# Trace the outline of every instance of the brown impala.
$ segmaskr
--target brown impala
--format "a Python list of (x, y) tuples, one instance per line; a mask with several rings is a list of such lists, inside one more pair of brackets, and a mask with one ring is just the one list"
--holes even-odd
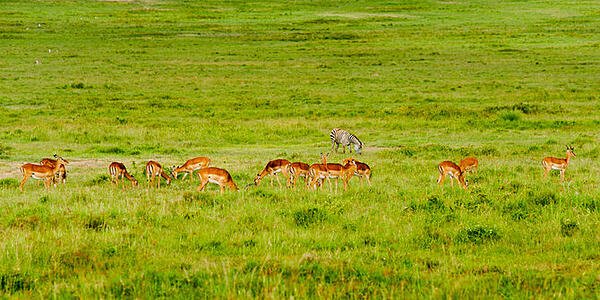
[(363, 181), (363, 176), (367, 181), (370, 186), (371, 184), (370, 180), (371, 176), (371, 168), (366, 163), (360, 162), (355, 160), (356, 166), (356, 170), (354, 174), (360, 178), (360, 183), (362, 187)]
[(155, 179), (157, 176), (158, 178), (157, 187), (160, 188), (160, 177), (166, 178), (167, 184), (170, 184), (171, 180), (167, 173), (164, 172), (162, 167), (158, 162), (154, 161), (149, 161), (146, 165), (146, 174), (148, 182), (148, 188), (150, 188), (151, 184)]
[(173, 166), (171, 174), (174, 179), (178, 179), (178, 173), (184, 173), (182, 180), (189, 174), (191, 181), (193, 176), (194, 171), (204, 168), (208, 167), (211, 161), (208, 157), (196, 157), (186, 161), (183, 165), (179, 166)]
[(21, 166), (20, 169), (23, 175), (23, 178), (21, 182), (19, 187), (21, 191), (23, 191), (23, 187), (27, 180), (31, 177), (35, 179), (44, 180), (44, 184), (47, 190), (51, 184), (55, 179), (56, 174), (59, 170), (62, 165), (68, 164), (68, 162), (55, 154), (54, 156), (56, 159), (56, 164), (52, 167), (45, 165), (41, 165), (28, 163)]
[(442, 161), (438, 166), (439, 176), (437, 181), (440, 186), (442, 185), (447, 175), (450, 176), (451, 187), (454, 183), (453, 178), (465, 189), (467, 188), (467, 184), (465, 180), (464, 173), (459, 166), (454, 163), (450, 161)]
[(133, 176), (129, 174), (124, 165), (124, 164), (117, 162), (112, 162), (109, 166), (108, 171), (109, 169), (109, 174), (111, 178), (111, 182), (117, 186), (118, 188), (120, 180), (123, 184), (123, 188), (125, 188), (125, 178), (132, 182), (132, 186), (137, 186), (138, 182)]
[[(66, 183), (67, 173), (66, 168), (64, 164), (58, 164), (60, 165), (58, 170), (55, 174), (55, 179), (54, 177), (53, 181), (56, 185), (56, 181), (60, 182), (60, 183), (64, 184)], [(57, 159), (45, 158), (40, 161), (41, 166), (42, 165), (46, 165), (52, 168), (59, 163), (55, 160)]]
[(328, 173), (330, 178), (336, 178), (336, 192), (338, 188), (338, 182), (341, 178), (344, 186), (344, 190), (348, 190), (347, 189), (348, 182), (354, 174), (356, 170), (356, 161), (352, 158), (348, 158), (343, 161), (343, 165), (335, 163), (328, 163), (327, 165)]
[(201, 183), (197, 190), (200, 191), (204, 190), (205, 186), (209, 183), (217, 184), (220, 188), (220, 192), (223, 193), (226, 186), (232, 190), (238, 190), (238, 189), (231, 176), (229, 172), (223, 169), (214, 167), (207, 167), (199, 170), (197, 174), (200, 177)]
[(293, 187), (295, 186), (299, 177), (304, 177), (306, 187), (309, 183), (309, 170), (310, 166), (308, 164), (301, 162), (294, 162), (290, 164), (290, 176), (288, 185), (292, 186)]
[(477, 158), (473, 157), (467, 157), (460, 161), (459, 165), (460, 169), (464, 172), (476, 172), (478, 168), (478, 162)]
[[(321, 186), (324, 180), (330, 181), (327, 166), (328, 168), (327, 159), (328, 153), (321, 153), (321, 164), (316, 163), (311, 165), (309, 168), (309, 175), (311, 179), (309, 187), (310, 186), (315, 189), (320, 186)], [(330, 191), (331, 189), (331, 183), (330, 185)]]
[[(275, 177), (280, 187), (281, 187), (281, 183), (277, 174), (281, 172), (286, 179), (286, 182), (289, 181), (289, 168), (291, 163), (287, 160), (283, 159), (277, 159), (275, 160), (269, 161), (261, 173), (257, 174), (254, 180), (255, 185), (259, 185), (262, 179), (263, 178), (268, 175), (271, 175)], [(271, 186), (273, 186), (273, 180), (271, 177)]]
[(565, 171), (569, 164), (571, 157), (576, 157), (573, 147), (566, 146), (566, 158), (547, 157), (543, 159), (542, 163), (544, 170), (544, 177), (546, 177), (551, 170), (559, 170), (560, 172), (561, 181), (564, 181), (564, 175)]

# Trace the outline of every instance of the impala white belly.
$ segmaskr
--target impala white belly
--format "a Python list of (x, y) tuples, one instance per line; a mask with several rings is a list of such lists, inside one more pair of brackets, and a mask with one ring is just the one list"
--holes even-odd
[(35, 173), (32, 173), (31, 177), (35, 179), (42, 180), (40, 179), (44, 179), (48, 176), (42, 176), (44, 175), (40, 174), (33, 172)]
[(219, 180), (217, 179), (216, 179), (209, 177), (208, 180), (209, 182), (215, 184), (219, 185), (221, 184)]

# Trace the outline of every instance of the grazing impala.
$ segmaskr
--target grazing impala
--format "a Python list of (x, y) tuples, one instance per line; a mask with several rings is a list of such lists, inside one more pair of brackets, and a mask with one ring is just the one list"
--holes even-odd
[[(363, 176), (367, 181), (370, 186), (371, 184), (370, 180), (371, 174), (371, 168), (365, 163), (360, 162), (355, 160), (356, 166), (356, 170), (354, 174), (360, 178), (360, 183), (362, 187), (363, 181)], [(345, 159), (344, 164), (346, 164), (346, 160)]]
[(124, 165), (124, 164), (117, 162), (112, 162), (109, 166), (108, 171), (109, 169), (109, 174), (111, 178), (111, 182), (117, 186), (118, 188), (120, 179), (123, 184), (123, 190), (125, 187), (125, 178), (126, 178), (131, 181), (132, 185), (133, 186), (137, 186), (138, 182), (133, 176), (129, 174)]
[(459, 184), (465, 189), (467, 188), (467, 184), (465, 180), (464, 173), (459, 166), (454, 163), (450, 161), (442, 161), (438, 166), (439, 176), (437, 181), (440, 186), (442, 185), (445, 179), (446, 175), (450, 176), (451, 187), (454, 183), (453, 179), (456, 179)]
[(209, 167), (200, 169), (197, 174), (200, 177), (201, 183), (197, 189), (198, 191), (202, 191), (208, 183), (211, 183), (219, 185), (221, 193), (224, 193), (225, 187), (229, 187), (232, 190), (238, 190), (238, 189), (231, 176), (229, 172), (223, 169), (218, 168), (214, 167)]
[[(57, 181), (63, 184), (67, 183), (66, 182), (67, 174), (66, 168), (64, 164), (59, 164), (59, 168), (57, 172), (56, 171), (55, 176), (52, 181), (56, 184)], [(54, 168), (58, 163), (56, 159), (46, 158), (45, 158), (40, 161), (40, 165), (45, 165)]]
[(205, 157), (196, 157), (186, 161), (183, 165), (179, 166), (173, 166), (171, 174), (175, 180), (177, 179), (179, 173), (184, 173), (182, 180), (189, 174), (190, 176), (190, 180), (192, 180), (193, 172), (200, 169), (208, 167), (211, 162), (209, 158)]
[[(321, 186), (323, 181), (326, 180), (330, 182), (329, 173), (328, 175), (327, 153), (321, 153), (321, 164), (316, 163), (311, 165), (309, 168), (309, 176), (311, 179), (309, 186), (311, 186), (315, 189), (320, 186)], [(330, 185), (330, 191), (331, 189), (331, 183)]]
[(301, 162), (294, 162), (290, 164), (290, 176), (289, 180), (288, 185), (293, 186), (291, 187), (295, 186), (299, 177), (304, 177), (305, 183), (307, 187), (309, 183), (309, 170), (310, 166), (308, 164)]
[(167, 184), (170, 184), (171, 180), (167, 173), (164, 172), (162, 167), (158, 162), (154, 161), (149, 161), (146, 165), (146, 174), (148, 182), (148, 187), (149, 189), (151, 184), (158, 175), (157, 186), (159, 189), (160, 187), (160, 177), (166, 178)]
[(60, 168), (60, 166), (68, 164), (68, 162), (55, 154), (54, 156), (56, 159), (56, 164), (52, 167), (45, 165), (41, 165), (28, 163), (21, 166), (20, 169), (23, 175), (23, 178), (21, 182), (19, 187), (21, 191), (23, 191), (23, 187), (27, 180), (31, 177), (37, 179), (44, 180), (44, 184), (47, 190), (51, 184), (55, 179), (56, 174)]
[(464, 172), (476, 172), (478, 168), (478, 162), (477, 158), (473, 157), (467, 157), (460, 161), (459, 165), (460, 169)]
[(355, 160), (352, 158), (348, 158), (343, 161), (343, 165), (335, 163), (328, 163), (327, 166), (329, 178), (333, 178), (337, 179), (336, 182), (336, 192), (338, 188), (338, 182), (340, 178), (342, 179), (345, 192), (347, 189), (348, 182), (354, 174), (357, 168)]
[(548, 173), (552, 170), (559, 170), (560, 172), (561, 181), (564, 181), (564, 175), (565, 171), (569, 164), (571, 157), (576, 157), (573, 146), (566, 146), (566, 158), (547, 157), (543, 159), (542, 163), (544, 170), (544, 177), (546, 177)]
[[(282, 159), (278, 159), (269, 161), (261, 173), (257, 174), (254, 180), (255, 185), (259, 185), (262, 179), (263, 178), (268, 175), (271, 175), (275, 177), (280, 187), (281, 187), (281, 183), (277, 174), (282, 173), (286, 179), (286, 181), (289, 181), (289, 168), (291, 164), (288, 160)], [(273, 186), (273, 180), (271, 177), (271, 186)]]

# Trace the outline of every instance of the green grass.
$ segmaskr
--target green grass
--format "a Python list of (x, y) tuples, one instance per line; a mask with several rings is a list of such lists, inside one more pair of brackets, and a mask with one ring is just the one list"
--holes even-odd
[[(478, 1), (97, 1), (1, 1), (0, 40), (0, 212), (0, 295), (18, 298), (114, 298), (227, 298), (597, 298), (599, 282), (599, 164), (599, 52), (600, 4), (596, 1)], [(350, 130), (367, 144), (360, 159), (373, 167), (373, 186), (362, 186), (352, 178), (348, 192), (292, 190), (270, 187), (268, 178), (258, 187), (244, 188), (271, 158), (313, 163), (330, 148), (328, 133), (334, 126)], [(215, 185), (198, 194), (198, 181), (178, 181), (159, 190), (146, 191), (143, 165), (152, 158), (169, 167), (199, 155), (211, 157), (214, 166), (228, 169), (242, 191), (220, 195)], [(56, 153), (71, 161), (66, 185), (47, 191), (30, 181), (20, 193), (18, 166)], [(469, 175), (469, 190), (437, 186), (437, 164), (444, 160), (458, 161), (469, 154), (479, 157), (480, 172)], [(544, 180), (540, 160), (546, 156), (564, 157), (565, 145), (574, 145), (575, 153), (562, 184), (556, 172)], [(106, 172), (110, 161), (122, 161), (140, 182), (139, 188), (111, 188)], [(340, 161), (349, 155), (331, 154), (330, 161)]]

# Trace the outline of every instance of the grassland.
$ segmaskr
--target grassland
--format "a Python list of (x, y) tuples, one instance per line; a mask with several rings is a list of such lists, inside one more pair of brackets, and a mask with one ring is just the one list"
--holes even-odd
[[(0, 212), (0, 291), (4, 296), (22, 298), (157, 298), (266, 298), (599, 298), (599, 176), (600, 4), (596, 1), (482, 1), (95, 1), (0, 1)], [(238, 185), (245, 187), (269, 160), (280, 157), (314, 163), (329, 148), (328, 133), (334, 127), (343, 127), (358, 135), (367, 145), (359, 159), (373, 166), (373, 186), (362, 186), (353, 178), (348, 192), (291, 190), (263, 185), (220, 196), (214, 186), (202, 194), (195, 191), (198, 182), (176, 181), (169, 187), (148, 191), (143, 186), (143, 163), (153, 158), (170, 167), (196, 155), (210, 156), (215, 166), (229, 169)], [(70, 160), (68, 184), (49, 191), (28, 181), (24, 192), (18, 191), (18, 166), (55, 153)], [(470, 154), (480, 158), (480, 172), (469, 176), (469, 190), (436, 186), (436, 164), (443, 160), (457, 161)], [(139, 188), (122, 190), (110, 187), (106, 169), (111, 161), (123, 161), (142, 184)], [(563, 156), (566, 144), (576, 147), (563, 184), (555, 173), (542, 179), (541, 159), (546, 156)], [(330, 160), (339, 161), (348, 155), (332, 154)]]

